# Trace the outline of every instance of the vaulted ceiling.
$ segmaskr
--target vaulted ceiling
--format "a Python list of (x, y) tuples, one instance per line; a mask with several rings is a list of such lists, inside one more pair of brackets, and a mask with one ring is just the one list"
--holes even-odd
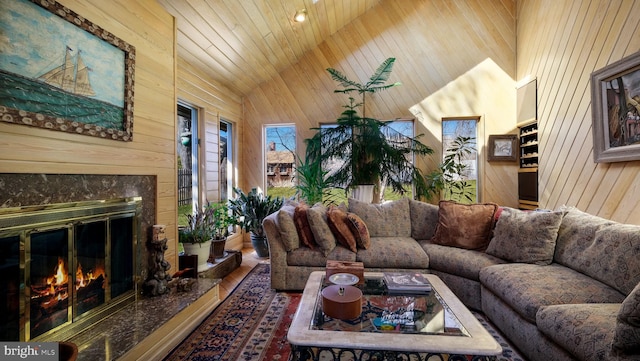
[[(312, 49), (350, 22), (383, 0), (157, 0), (177, 19), (177, 48), (178, 56), (210, 75), (211, 79), (227, 87), (239, 95), (248, 94), (260, 84), (297, 62), (304, 53)], [(305, 22), (299, 23), (293, 21), (294, 13), (305, 8), (309, 16)]]

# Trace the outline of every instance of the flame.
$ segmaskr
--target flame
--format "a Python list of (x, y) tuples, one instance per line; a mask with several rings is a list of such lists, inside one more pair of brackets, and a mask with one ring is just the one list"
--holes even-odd
[[(32, 286), (32, 290), (34, 290), (34, 297), (53, 296), (53, 299), (60, 301), (67, 299), (69, 296), (69, 291), (67, 290), (69, 279), (69, 274), (66, 267), (65, 261), (60, 257), (52, 275), (52, 276), (46, 278), (46, 283), (44, 289)], [(76, 290), (86, 287), (101, 276), (106, 277), (104, 268), (99, 266), (94, 270), (90, 270), (85, 273), (81, 265), (78, 262), (78, 264), (75, 276)], [(45, 306), (52, 303), (48, 301), (43, 303)]]
[(54, 275), (48, 278), (47, 279), (47, 285), (49, 285), (49, 294), (55, 294), (55, 290), (56, 286), (60, 286), (66, 284), (68, 281), (68, 274), (66, 270), (65, 264), (63, 259), (59, 257), (58, 263), (54, 271)]
[(78, 265), (76, 272), (76, 290), (77, 290), (90, 284), (92, 281), (97, 279), (100, 275), (104, 275), (104, 270), (99, 268), (94, 272), (90, 270), (85, 274), (80, 263)]

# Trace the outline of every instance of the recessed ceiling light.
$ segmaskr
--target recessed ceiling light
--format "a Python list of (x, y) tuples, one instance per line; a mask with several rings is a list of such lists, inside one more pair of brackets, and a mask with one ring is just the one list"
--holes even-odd
[(294, 21), (297, 22), (303, 22), (306, 20), (307, 16), (307, 10), (305, 9), (301, 9), (296, 12), (294, 16)]

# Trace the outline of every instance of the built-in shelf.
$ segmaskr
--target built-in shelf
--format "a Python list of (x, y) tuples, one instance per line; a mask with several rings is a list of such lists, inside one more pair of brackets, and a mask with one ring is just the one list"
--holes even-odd
[(519, 166), (520, 166), (518, 178), (519, 206), (522, 209), (534, 209), (538, 208), (538, 187), (537, 174), (539, 157), (538, 146), (538, 124), (536, 120), (527, 122), (518, 125), (519, 131)]

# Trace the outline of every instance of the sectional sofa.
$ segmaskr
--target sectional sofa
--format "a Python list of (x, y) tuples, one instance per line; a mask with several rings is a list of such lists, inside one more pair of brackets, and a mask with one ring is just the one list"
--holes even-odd
[(404, 199), (377, 205), (350, 200), (348, 206), (330, 207), (289, 204), (266, 218), (263, 223), (269, 242), (271, 266), (271, 286), (278, 290), (302, 290), (311, 271), (324, 270), (327, 260), (360, 261), (370, 271), (406, 270), (428, 272), (438, 275), (469, 308), (483, 312), (529, 360), (640, 360), (640, 226), (620, 224), (567, 207), (554, 211), (525, 211), (489, 204), (465, 205), (444, 201), (437, 205)]

